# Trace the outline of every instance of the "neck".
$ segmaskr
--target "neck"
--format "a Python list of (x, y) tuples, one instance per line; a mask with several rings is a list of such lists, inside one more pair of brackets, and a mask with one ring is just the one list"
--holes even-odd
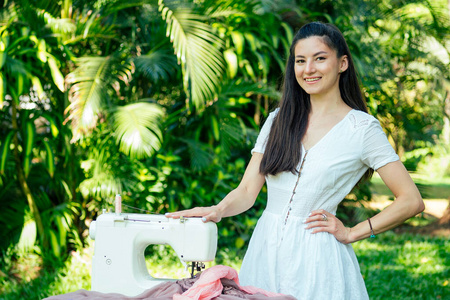
[(342, 99), (339, 94), (337, 97), (331, 97), (328, 95), (323, 97), (318, 95), (311, 95), (310, 99), (311, 105), (311, 110), (310, 115), (316, 115), (320, 116), (332, 114), (342, 110), (343, 109), (348, 108), (348, 106)]

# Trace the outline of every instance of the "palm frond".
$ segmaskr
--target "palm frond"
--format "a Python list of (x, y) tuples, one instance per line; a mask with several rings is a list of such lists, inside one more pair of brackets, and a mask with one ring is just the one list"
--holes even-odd
[(85, 57), (79, 59), (79, 67), (66, 77), (66, 83), (72, 86), (69, 91), (69, 99), (71, 103), (65, 111), (69, 114), (65, 122), (71, 120), (72, 130), (74, 134), (74, 141), (80, 137), (80, 134), (85, 132), (89, 129), (95, 127), (97, 123), (96, 117), (99, 112), (102, 99), (107, 97), (104, 78), (107, 76), (110, 63), (109, 57)]
[(94, 12), (90, 11), (74, 11), (72, 19), (76, 26), (75, 30), (69, 35), (68, 33), (64, 38), (64, 44), (67, 45), (89, 40), (100, 41), (111, 40), (115, 38), (117, 33), (115, 31), (117, 25), (113, 22), (109, 22), (105, 20), (108, 16), (107, 14), (103, 14), (98, 10)]
[(237, 145), (240, 144), (240, 145), (245, 143), (249, 130), (243, 123), (239, 118), (229, 118), (221, 121), (223, 122), (220, 125), (221, 138), (220, 143), (221, 141), (221, 147), (225, 154), (228, 155), (231, 153), (231, 149)]
[(52, 32), (58, 36), (63, 36), (69, 33), (71, 33), (75, 32), (76, 28), (76, 24), (75, 24), (74, 20), (67, 18), (57, 18), (51, 15), (49, 12), (45, 11), (39, 11), (37, 14), (42, 16), (47, 24), (51, 28)]
[(154, 83), (158, 83), (160, 81), (166, 81), (170, 78), (172, 74), (176, 73), (177, 64), (174, 55), (170, 54), (163, 50), (158, 50), (156, 51), (152, 51), (148, 54), (139, 56), (133, 59), (137, 72), (139, 72), (149, 79)]
[(84, 197), (95, 196), (105, 199), (109, 197), (113, 198), (113, 195), (120, 194), (122, 191), (122, 185), (119, 179), (113, 176), (113, 174), (104, 173), (96, 174), (80, 183), (79, 188)]
[(196, 140), (192, 139), (184, 138), (180, 138), (180, 141), (185, 143), (188, 148), (188, 152), (190, 157), (191, 167), (193, 170), (200, 171), (207, 167), (212, 163), (214, 158), (214, 154), (211, 148), (207, 145)]
[(116, 153), (111, 145), (110, 141), (112, 137), (108, 136), (93, 147), (92, 147), (87, 160), (81, 162), (81, 166), (85, 173), (89, 174), (89, 178), (81, 182), (79, 186), (80, 191), (85, 198), (92, 197), (98, 197), (106, 199), (122, 192), (123, 188), (121, 179), (117, 172), (117, 168), (112, 167), (110, 162), (112, 161), (117, 162)]
[(249, 81), (235, 80), (233, 81), (227, 81), (222, 83), (219, 93), (219, 99), (233, 97), (245, 97), (251, 95), (259, 95), (266, 96), (273, 99), (278, 99), (281, 97), (281, 93), (274, 87), (262, 82), (256, 82), (256, 83)]
[(71, 121), (71, 125), (73, 133), (73, 141), (77, 140), (85, 133), (96, 126), (97, 122), (97, 116), (100, 111), (102, 102), (108, 97), (108, 84), (111, 80), (111, 66), (114, 62), (113, 57), (83, 57), (78, 60), (80, 66), (66, 76), (66, 84), (71, 85), (69, 92), (69, 99), (71, 103), (66, 109), (65, 113), (68, 114), (65, 122)]
[(160, 123), (164, 113), (161, 107), (156, 104), (143, 102), (139, 102), (120, 107), (119, 107), (114, 115), (115, 120), (114, 124), (115, 130), (116, 143), (120, 145), (120, 151), (126, 154), (139, 159), (150, 155), (155, 151), (159, 149), (161, 145), (162, 135)]
[(221, 77), (224, 71), (224, 62), (222, 54), (220, 50), (224, 43), (213, 32), (212, 27), (205, 22), (205, 17), (194, 13), (190, 8), (175, 6), (173, 1), (159, 1), (163, 19), (167, 22), (167, 34), (172, 42), (179, 62), (182, 67), (184, 83), (184, 87), (189, 98), (196, 108), (201, 109), (205, 106), (205, 102), (213, 98)]

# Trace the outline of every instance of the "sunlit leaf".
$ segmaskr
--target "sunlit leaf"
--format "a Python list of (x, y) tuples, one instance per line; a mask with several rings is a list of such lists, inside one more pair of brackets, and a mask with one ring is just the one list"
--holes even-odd
[(71, 120), (71, 126), (74, 133), (74, 140), (77, 140), (81, 134), (96, 126), (97, 120), (97, 115), (100, 111), (102, 100), (107, 99), (107, 88), (104, 79), (107, 75), (112, 62), (110, 57), (87, 57), (79, 59), (79, 67), (66, 76), (66, 81), (71, 87), (69, 91), (69, 99), (71, 103), (66, 109), (67, 117), (66, 122)]
[(48, 56), (48, 62), (51, 72), (52, 77), (54, 82), (60, 91), (63, 92), (65, 91), (64, 80), (64, 78), (59, 68), (55, 58), (52, 56)]
[(234, 44), (236, 48), (236, 51), (238, 55), (242, 55), (243, 51), (244, 51), (245, 39), (242, 33), (241, 33), (237, 31), (232, 31), (231, 36)]
[(150, 156), (161, 147), (162, 133), (160, 126), (161, 120), (164, 114), (162, 109), (159, 105), (145, 102), (139, 102), (120, 107), (117, 110), (114, 115), (115, 122), (114, 122), (116, 142), (120, 146), (120, 150), (124, 153), (132, 157), (141, 158)]
[(46, 113), (45, 112), (42, 116), (50, 123), (50, 132), (51, 132), (53, 137), (56, 138), (58, 136), (59, 132), (59, 130), (55, 120), (50, 114)]
[(232, 49), (226, 49), (228, 50), (224, 51), (224, 56), (227, 63), (229, 75), (229, 76), (232, 80), (236, 75), (238, 71), (238, 60), (237, 56)]

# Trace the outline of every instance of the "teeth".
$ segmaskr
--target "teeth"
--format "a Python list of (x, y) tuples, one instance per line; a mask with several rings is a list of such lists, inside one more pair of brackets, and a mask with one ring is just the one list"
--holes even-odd
[(308, 82), (318, 81), (320, 78), (306, 78), (305, 81)]

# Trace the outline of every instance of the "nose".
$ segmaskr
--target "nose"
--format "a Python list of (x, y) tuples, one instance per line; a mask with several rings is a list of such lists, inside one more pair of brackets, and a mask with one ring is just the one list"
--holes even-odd
[(309, 60), (306, 62), (305, 69), (305, 73), (310, 74), (314, 73), (315, 71), (315, 66), (314, 61)]

